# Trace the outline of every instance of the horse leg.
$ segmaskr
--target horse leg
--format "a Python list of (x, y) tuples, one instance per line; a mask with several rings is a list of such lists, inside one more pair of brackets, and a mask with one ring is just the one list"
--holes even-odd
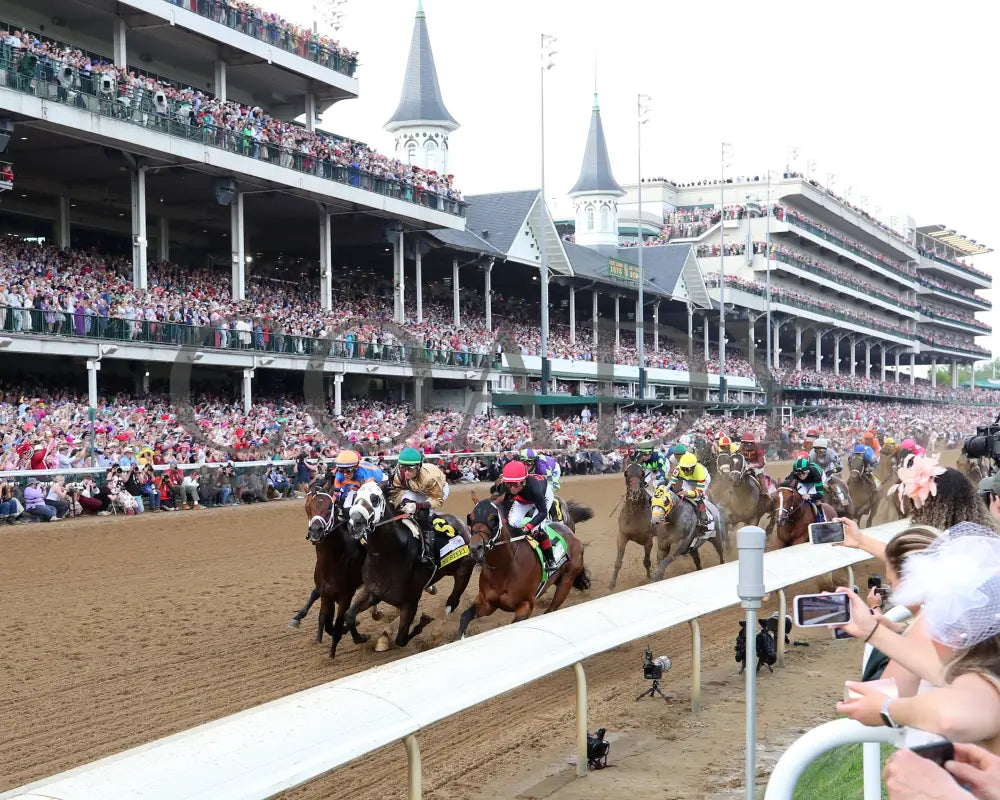
[(720, 559), (720, 564), (725, 564), (724, 543), (722, 532), (717, 532), (716, 536), (712, 540), (712, 544)]
[[(342, 624), (347, 630), (352, 631), (352, 638), (356, 629), (356, 620), (358, 615), (367, 609), (375, 605), (379, 600), (366, 586), (362, 586), (354, 602), (347, 611)], [(331, 652), (332, 658), (339, 638), (335, 638)]]
[(459, 602), (471, 579), (472, 574), (475, 568), (475, 564), (470, 557), (466, 556), (463, 561), (462, 566), (455, 572), (453, 589), (446, 602), (445, 611), (445, 617), (449, 615), (456, 609)]
[(427, 614), (422, 614), (416, 626), (410, 631), (410, 626), (416, 613), (417, 607), (417, 601), (415, 600), (401, 608), (399, 623), (399, 627), (395, 641), (398, 647), (405, 647), (408, 642), (418, 635), (426, 625), (434, 620)]
[(645, 568), (648, 582), (651, 578), (651, 554), (653, 543), (651, 535), (650, 537), (644, 546), (644, 554), (643, 565)]
[(702, 567), (699, 554), (697, 549), (691, 549), (689, 553), (695, 564), (696, 570), (701, 570)]
[(579, 570), (572, 573), (564, 572), (556, 584), (556, 588), (553, 599), (545, 613), (550, 613), (558, 609), (566, 599), (571, 589), (577, 574), (579, 574)]
[(320, 593), (319, 589), (314, 587), (307, 602), (293, 617), (288, 624), (289, 627), (295, 628), (299, 627), (300, 622), (308, 613), (311, 607), (319, 597)]
[(530, 597), (520, 604), (519, 604), (515, 610), (515, 615), (512, 621), (513, 623), (523, 621), (530, 617), (533, 611), (534, 605), (534, 600)]
[[(623, 562), (624, 551), (628, 540), (623, 533), (619, 532), (617, 542), (617, 555), (609, 587), (609, 591), (613, 591), (615, 587), (618, 575)], [(648, 559), (648, 550), (647, 557)]]
[(458, 638), (464, 638), (469, 624), (474, 619), (489, 616), (496, 610), (497, 606), (495, 602), (488, 601), (481, 590), (472, 605), (462, 614), (457, 634)]

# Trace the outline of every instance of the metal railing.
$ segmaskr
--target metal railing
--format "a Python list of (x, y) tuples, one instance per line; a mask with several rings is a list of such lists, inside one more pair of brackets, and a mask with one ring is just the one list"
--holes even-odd
[[(279, 699), (4, 793), (0, 800), (27, 799), (34, 793), (61, 800), (88, 800), (92, 797), (128, 797), (155, 789), (159, 800), (192, 800), (204, 797), (262, 800), (302, 784), (396, 741), (405, 745), (408, 763), (409, 800), (422, 798), (422, 767), (416, 734), (439, 721), (563, 669), (572, 668), (575, 676), (576, 775), (587, 775), (587, 692), (584, 659), (687, 622), (692, 632), (691, 711), (699, 713), (701, 702), (701, 642), (699, 617), (737, 605), (738, 562), (731, 562), (620, 592), (492, 630)], [(784, 588), (846, 566), (849, 585), (855, 584), (852, 565), (872, 558), (863, 551), (805, 544), (764, 554), (765, 588), (779, 593), (779, 615), (785, 616)], [(884, 542), (907, 526), (903, 521), (867, 528), (866, 533)], [(447, 693), (427, 681), (427, 674), (449, 675)], [(777, 636), (779, 666), (784, 664), (784, 636)]]
[(860, 281), (851, 280), (843, 276), (830, 272), (819, 266), (819, 271), (813, 272), (817, 267), (794, 257), (793, 255), (776, 250), (773, 254), (773, 260), (789, 265), (807, 273), (813, 278), (824, 279), (837, 284), (872, 296), (903, 309), (908, 312), (912, 312), (916, 310), (913, 305), (908, 305), (897, 296), (886, 294), (871, 286), (866, 286)]
[(915, 280), (915, 276), (905, 271), (902, 267), (891, 261), (884, 261), (877, 258), (870, 252), (862, 249), (852, 244), (844, 238), (838, 237), (790, 213), (785, 213), (782, 220), (790, 224), (805, 230), (815, 236), (833, 244), (863, 259), (869, 263), (888, 270), (910, 281)]
[[(56, 74), (56, 63), (29, 52), (15, 53), (8, 44), (0, 47), (0, 86), (27, 94), (58, 102), (159, 133), (371, 192), (461, 217), (465, 216), (466, 203), (418, 186), (394, 175), (381, 175), (363, 169), (354, 162), (349, 164), (258, 139), (249, 125), (241, 130), (230, 129), (212, 120), (199, 118), (191, 106), (146, 89), (121, 91), (122, 87), (111, 77), (98, 74), (80, 74), (71, 86), (62, 85)], [(332, 148), (345, 139), (327, 136), (324, 141)]]

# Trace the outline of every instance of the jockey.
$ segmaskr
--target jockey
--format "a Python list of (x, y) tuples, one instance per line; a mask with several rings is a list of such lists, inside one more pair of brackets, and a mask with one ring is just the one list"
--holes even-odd
[(553, 457), (537, 453), (535, 463), (535, 474), (541, 475), (547, 479), (554, 492), (558, 492), (560, 488), (561, 469), (557, 460)]
[(689, 452), (686, 445), (682, 443), (677, 443), (669, 448), (668, 455), (667, 465), (671, 473), (677, 469), (680, 459)]
[(802, 444), (802, 450), (809, 452), (813, 447), (814, 440), (820, 436), (816, 428), (811, 428), (806, 431), (806, 436)]
[(764, 482), (765, 478), (763, 471), (766, 466), (766, 454), (764, 449), (752, 433), (746, 433), (741, 437), (740, 452), (744, 457), (748, 473), (755, 478), (762, 492), (768, 493), (768, 489)]
[(543, 476), (529, 474), (527, 466), (519, 461), (513, 461), (504, 466), (502, 476), (504, 498), (502, 502), (509, 527), (524, 530), (535, 538), (541, 550), (547, 572), (552, 573), (556, 568), (551, 543), (544, 526), (548, 519), (548, 512), (554, 500), (554, 495), (550, 484)]
[(658, 485), (666, 481), (667, 471), (667, 466), (661, 453), (655, 449), (654, 442), (645, 439), (638, 447), (639, 462), (646, 471), (645, 483), (649, 484)]
[(733, 454), (739, 451), (739, 447), (728, 436), (723, 433), (718, 438), (714, 446), (714, 452), (717, 454)]
[(906, 464), (908, 457), (915, 454), (918, 447), (912, 438), (905, 438), (902, 441), (896, 454), (896, 466), (902, 466)]
[(893, 459), (898, 451), (898, 447), (893, 437), (886, 436), (882, 443), (882, 449), (881, 456)]
[(861, 455), (863, 462), (862, 477), (877, 485), (871, 470), (877, 465), (879, 460), (874, 451), (871, 447), (860, 443), (854, 446), (852, 450), (852, 455)]
[(881, 445), (874, 431), (870, 430), (864, 433), (862, 441), (866, 446), (871, 447), (876, 457), (879, 458), (881, 451)]
[(432, 510), (436, 511), (441, 508), (449, 493), (449, 487), (444, 474), (438, 466), (428, 463), (424, 463), (423, 454), (415, 448), (407, 447), (402, 450), (398, 458), (397, 467), (392, 476), (389, 489), (391, 503), (399, 508), (404, 513), (416, 516), (421, 533), (422, 549), (420, 561), (433, 567), (435, 563), (434, 552), (434, 531), (429, 524)]
[[(670, 474), (670, 489), (680, 496), (684, 497), (694, 504), (698, 513), (698, 524), (703, 528), (708, 528), (708, 516), (705, 504), (705, 492), (711, 482), (711, 477), (705, 467), (698, 462), (697, 456), (693, 453), (686, 453), (680, 457), (676, 466)], [(661, 498), (659, 505), (664, 505)], [(652, 504), (657, 504), (656, 498)]]
[(837, 451), (830, 448), (828, 440), (824, 437), (818, 437), (815, 441), (812, 449), (808, 455), (809, 460), (821, 468), (824, 473), (824, 482), (829, 479), (832, 475), (842, 470), (841, 457)]
[(363, 462), (359, 453), (355, 451), (346, 449), (340, 451), (336, 457), (335, 462), (336, 468), (332, 477), (332, 493), (342, 507), (350, 507), (354, 492), (364, 483), (370, 482), (381, 483), (385, 481), (385, 476), (381, 469), (367, 462)]
[(821, 503), (823, 499), (825, 490), (823, 470), (807, 458), (797, 458), (793, 465), (792, 472), (783, 482), (783, 486), (792, 486), (796, 484), (800, 495), (812, 504), (818, 521), (822, 521), (823, 516)]

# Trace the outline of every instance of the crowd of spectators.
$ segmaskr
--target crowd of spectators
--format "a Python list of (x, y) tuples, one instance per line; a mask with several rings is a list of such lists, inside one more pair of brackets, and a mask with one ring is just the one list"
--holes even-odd
[(916, 278), (917, 283), (929, 288), (935, 288), (951, 294), (960, 296), (967, 299), (971, 297), (982, 302), (988, 302), (983, 298), (974, 294), (970, 294), (968, 290), (951, 282), (936, 278), (931, 276), (925, 272), (921, 272)]
[(795, 389), (814, 389), (837, 393), (853, 393), (880, 396), (903, 397), (930, 401), (966, 403), (1000, 403), (1000, 391), (990, 390), (973, 390), (943, 386), (932, 387), (928, 379), (917, 379), (911, 387), (908, 376), (902, 375), (899, 383), (892, 380), (883, 380), (862, 375), (835, 374), (831, 371), (817, 371), (807, 368), (797, 369), (785, 368), (772, 373), (775, 380), (780, 386)]
[(918, 251), (923, 257), (941, 262), (978, 275), (986, 278), (990, 277), (988, 273), (962, 261), (950, 257), (936, 250), (929, 250), (918, 246)]
[(272, 117), (264, 109), (230, 100), (224, 101), (203, 90), (186, 86), (128, 67), (119, 67), (104, 58), (26, 30), (0, 25), (8, 85), (131, 121), (136, 124), (186, 136), (197, 136), (203, 143), (289, 168), (356, 185), (373, 180), (384, 182), (388, 193), (426, 205), (430, 196), (457, 203), (462, 201), (461, 193), (453, 186), (453, 177), (412, 166), (374, 151), (366, 144), (318, 131), (309, 131), (299, 125)]
[(975, 317), (974, 312), (962, 310), (953, 305), (942, 303), (925, 297), (920, 300), (917, 306), (919, 311), (925, 315), (954, 320), (987, 332), (991, 330), (990, 326), (982, 322)]

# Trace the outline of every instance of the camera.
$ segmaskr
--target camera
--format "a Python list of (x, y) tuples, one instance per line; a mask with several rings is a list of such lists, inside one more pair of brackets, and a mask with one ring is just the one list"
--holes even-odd
[(963, 442), (962, 453), (966, 458), (973, 459), (988, 457), (996, 464), (1000, 464), (1000, 414), (999, 412), (991, 425), (977, 426), (976, 435), (969, 437)]
[(113, 94), (115, 89), (115, 80), (109, 76), (103, 75), (100, 80), (99, 88), (101, 93), (106, 96)]
[(605, 740), (606, 728), (600, 728), (592, 735), (587, 733), (587, 758), (589, 768), (597, 770), (607, 767), (607, 760), (610, 748), (610, 744)]
[(882, 587), (882, 577), (879, 575), (871, 575), (867, 581), (867, 586), (869, 589), (873, 588)]
[(662, 679), (664, 672), (669, 671), (672, 665), (668, 656), (662, 656), (654, 659), (652, 649), (646, 648), (644, 654), (643, 673), (644, 679), (657, 681)]

